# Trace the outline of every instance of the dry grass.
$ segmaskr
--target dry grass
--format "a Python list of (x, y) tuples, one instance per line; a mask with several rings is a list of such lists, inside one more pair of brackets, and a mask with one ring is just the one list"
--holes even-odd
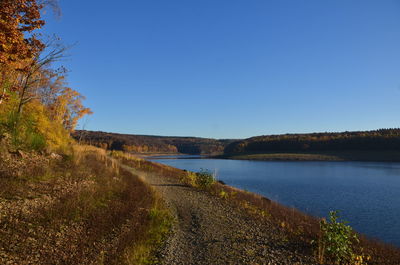
[[(0, 195), (0, 265), (9, 262), (17, 264), (28, 262), (35, 264), (90, 264), (94, 262), (101, 264), (132, 264), (126, 255), (127, 250), (135, 253), (144, 248), (141, 242), (146, 239), (150, 229), (156, 229), (159, 224), (154, 222), (154, 209), (161, 211), (161, 207), (155, 205), (156, 201), (153, 190), (142, 182), (140, 178), (125, 170), (120, 168), (115, 160), (108, 158), (104, 150), (88, 146), (75, 146), (73, 156), (46, 162), (42, 167), (43, 171), (33, 172), (26, 171), (23, 178), (19, 179), (8, 177), (3, 179), (1, 184), (9, 183), (1, 188), (8, 191)], [(141, 255), (150, 261), (154, 245), (145, 245), (146, 254)]]
[(170, 233), (172, 225), (174, 220), (170, 214), (165, 208), (159, 197), (150, 211), (149, 218), (150, 220), (146, 230), (140, 238), (135, 237), (131, 245), (131, 246), (126, 248), (123, 256), (121, 256), (124, 263), (131, 265), (142, 264), (159, 264), (160, 262), (155, 252), (163, 243), (166, 236)]
[(110, 154), (111, 156), (119, 161), (124, 164), (132, 167), (138, 170), (149, 172), (156, 173), (165, 177), (178, 178), (182, 180), (186, 178), (187, 172), (162, 164), (148, 161), (131, 154), (118, 151), (112, 151)]

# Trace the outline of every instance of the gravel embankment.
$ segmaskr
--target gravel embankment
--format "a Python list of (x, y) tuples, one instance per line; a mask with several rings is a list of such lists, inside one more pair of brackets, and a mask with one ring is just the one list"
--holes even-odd
[(206, 192), (182, 184), (177, 180), (137, 171), (130, 168), (136, 174), (140, 176), (158, 191), (172, 212), (176, 220), (173, 230), (159, 254), (164, 264), (273, 264), (315, 264), (313, 257), (308, 254), (302, 253), (302, 248), (287, 239), (284, 232), (275, 225), (259, 220), (221, 199)]

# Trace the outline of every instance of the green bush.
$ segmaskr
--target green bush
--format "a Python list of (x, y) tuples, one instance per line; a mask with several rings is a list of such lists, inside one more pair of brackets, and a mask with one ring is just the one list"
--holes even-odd
[(215, 181), (215, 178), (211, 171), (203, 169), (201, 169), (201, 171), (196, 173), (196, 177), (195, 182), (196, 186), (201, 187), (199, 188), (205, 189), (209, 188)]
[(29, 132), (27, 135), (27, 145), (29, 149), (38, 151), (43, 150), (46, 146), (46, 140), (44, 136), (38, 133), (34, 132)]
[(318, 260), (320, 264), (324, 264), (327, 260), (331, 264), (361, 264), (356, 261), (356, 259), (361, 256), (355, 254), (353, 246), (354, 243), (360, 243), (356, 235), (346, 221), (339, 221), (338, 211), (331, 211), (329, 214), (331, 220), (327, 221), (323, 218), (320, 223), (320, 228), (321, 232), (320, 237), (318, 241)]
[(36, 122), (34, 120), (29, 114), (19, 115), (14, 112), (10, 112), (5, 122), (1, 126), (3, 130), (11, 135), (11, 142), (14, 148), (17, 149), (35, 150), (38, 151), (43, 150), (46, 146), (46, 139), (43, 134), (38, 131)]

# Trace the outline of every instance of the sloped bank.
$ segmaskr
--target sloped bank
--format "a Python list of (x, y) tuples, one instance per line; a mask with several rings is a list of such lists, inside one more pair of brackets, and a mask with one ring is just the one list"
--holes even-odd
[[(161, 252), (167, 264), (175, 257), (179, 260), (184, 259), (181, 264), (220, 264), (220, 262), (234, 262), (227, 257), (233, 257), (237, 264), (257, 264), (315, 264), (318, 258), (316, 245), (311, 244), (311, 240), (317, 243), (321, 233), (318, 219), (307, 215), (295, 209), (286, 207), (261, 196), (218, 183), (213, 184), (208, 190), (202, 190), (192, 187), (190, 179), (191, 173), (164, 165), (140, 159), (130, 155), (119, 153), (113, 153), (118, 160), (132, 168), (161, 193), (168, 203), (178, 221), (178, 225), (174, 227), (176, 235), (167, 241), (167, 247)], [(359, 234), (360, 242), (355, 248), (355, 252), (363, 255), (365, 261), (353, 264), (399, 264), (400, 258), (400, 250), (393, 246), (369, 239)], [(185, 253), (184, 257), (179, 256), (180, 251)]]
[(160, 237), (168, 228), (167, 217), (152, 189), (136, 176), (120, 167), (113, 160), (108, 158), (104, 150), (88, 146), (76, 146), (72, 156), (46, 156), (33, 153), (24, 153), (16, 154), (2, 153), (0, 163), (1, 172), (0, 183), (2, 188), (0, 192), (0, 264), (142, 264), (153, 261), (153, 248), (162, 241)]

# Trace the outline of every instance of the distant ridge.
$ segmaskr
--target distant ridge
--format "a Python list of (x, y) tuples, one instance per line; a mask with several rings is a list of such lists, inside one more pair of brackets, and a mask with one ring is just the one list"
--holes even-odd
[(208, 138), (194, 137), (165, 136), (147, 135), (141, 135), (125, 134), (96, 131), (77, 130), (73, 133), (73, 137), (80, 142), (111, 150), (120, 150), (137, 153), (174, 153), (197, 154), (222, 154), (227, 145), (235, 140), (220, 140)]
[(382, 129), (367, 131), (355, 131), (314, 133), (298, 134), (267, 135), (252, 137), (247, 139), (235, 141), (227, 145), (224, 151), (227, 154), (255, 153), (272, 152), (300, 152), (323, 151), (346, 151), (350, 150), (369, 151), (375, 151), (400, 150), (400, 129), (394, 128), (392, 129)]
[(242, 154), (257, 153), (280, 152), (298, 152), (305, 153), (309, 152), (342, 151), (400, 151), (400, 128), (391, 128), (365, 131), (324, 132), (295, 134), (297, 133), (255, 136), (245, 139), (218, 139), (184, 136), (169, 136), (125, 134), (97, 131), (78, 130), (73, 133), (73, 137), (80, 142), (111, 150), (122, 150), (137, 153), (163, 153), (206, 154), (210, 155), (227, 154)]

